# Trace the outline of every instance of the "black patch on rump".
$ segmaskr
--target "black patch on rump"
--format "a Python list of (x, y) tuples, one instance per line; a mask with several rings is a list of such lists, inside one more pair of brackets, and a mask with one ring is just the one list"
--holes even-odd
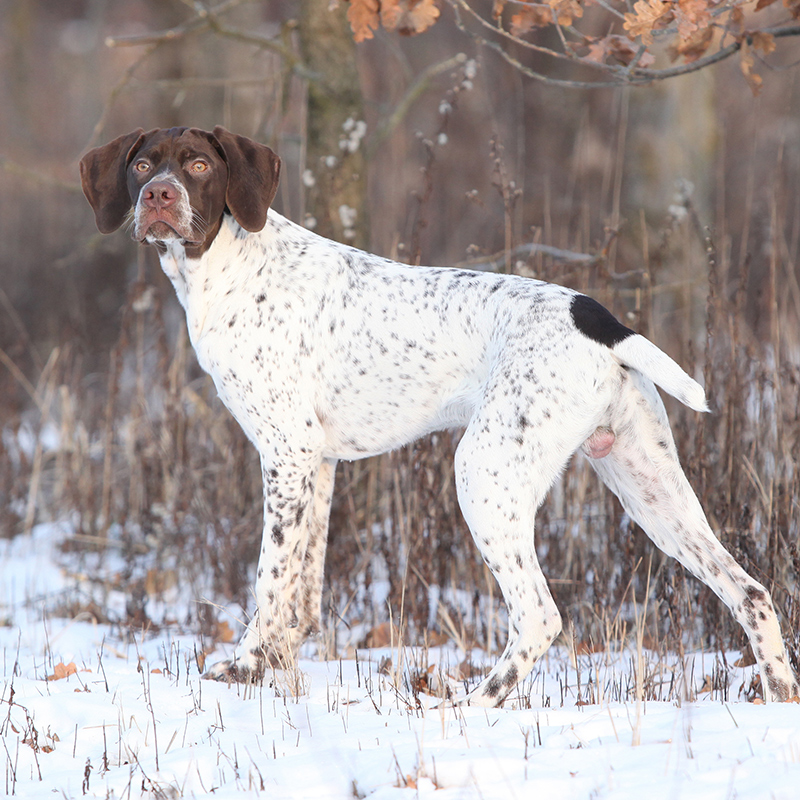
[(598, 343), (611, 348), (636, 332), (621, 324), (604, 306), (586, 295), (578, 294), (572, 298), (570, 309), (573, 322), (578, 330), (587, 337)]

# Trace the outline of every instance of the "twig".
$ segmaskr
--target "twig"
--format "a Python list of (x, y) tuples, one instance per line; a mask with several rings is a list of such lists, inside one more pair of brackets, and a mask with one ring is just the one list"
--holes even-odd
[[(42, 440), (42, 429), (49, 420), (51, 407), (55, 392), (55, 367), (60, 355), (60, 348), (54, 348), (41, 376), (39, 384), (45, 387), (44, 396), (41, 403), (41, 416), (40, 427), (35, 449), (23, 529), (25, 535), (31, 534), (36, 515), (36, 504), (41, 477), (44, 448)], [(36, 394), (41, 396), (38, 388)]]
[(158, 42), (151, 45), (124, 71), (122, 76), (112, 89), (102, 111), (101, 115), (94, 128), (86, 147), (88, 149), (95, 146), (99, 139), (104, 128), (111, 109), (116, 99), (123, 91), (136, 70), (163, 42)]
[(0, 362), (4, 364), (18, 382), (28, 394), (43, 414), (44, 409), (42, 400), (37, 390), (27, 378), (22, 371), (4, 350), (0, 347)]
[[(623, 84), (618, 80), (600, 81), (584, 81), (553, 78), (538, 72), (524, 65), (509, 54), (499, 43), (494, 42), (475, 32), (468, 30), (461, 19), (460, 10), (455, 3), (463, 0), (450, 0), (454, 8), (457, 27), (464, 33), (469, 36), (478, 44), (488, 47), (496, 52), (508, 63), (526, 77), (551, 85), (567, 88), (614, 88)], [(553, 51), (543, 53), (559, 59), (565, 59), (573, 63), (579, 60)], [(583, 65), (597, 67), (597, 63), (578, 61)], [(612, 71), (614, 67), (606, 66), (606, 71)]]
[(369, 146), (369, 155), (373, 154), (382, 141), (386, 139), (404, 118), (413, 104), (428, 88), (435, 77), (444, 72), (462, 66), (467, 59), (462, 52), (453, 57), (428, 67), (421, 73), (408, 89), (393, 111), (377, 130)]
[(300, 77), (311, 80), (317, 77), (307, 69), (295, 52), (281, 43), (280, 44), (273, 39), (256, 33), (243, 31), (239, 29), (226, 26), (218, 20), (216, 14), (209, 14), (209, 28), (219, 35), (263, 48), (272, 51), (281, 57), (290, 69)]
[(81, 188), (80, 183), (63, 180), (50, 174), (44, 173), (34, 169), (19, 164), (1, 155), (0, 156), (0, 168), (7, 172), (21, 177), (28, 181), (45, 186), (64, 190), (77, 193), (81, 193)]
[(241, 4), (243, 0), (231, 0), (212, 9), (200, 8), (193, 17), (181, 25), (165, 30), (152, 33), (113, 37), (108, 37), (105, 42), (108, 47), (114, 48), (118, 47), (145, 46), (156, 47), (166, 43), (176, 42), (188, 36), (207, 30), (224, 37), (272, 51), (281, 57), (292, 71), (306, 79), (315, 78), (303, 64), (299, 57), (289, 47), (273, 38), (256, 33), (228, 26), (220, 20), (220, 16)]
[(569, 263), (588, 265), (596, 263), (605, 257), (601, 254), (595, 255), (570, 251), (547, 245), (536, 243), (529, 243), (518, 246), (508, 253), (504, 251), (497, 253), (482, 261), (467, 261), (457, 265), (463, 267), (479, 271), (495, 271), (508, 260), (511, 261), (537, 254), (548, 256), (556, 260)]
[(167, 30), (154, 33), (130, 35), (126, 36), (108, 37), (105, 41), (106, 46), (111, 47), (136, 46), (160, 44), (166, 41), (174, 41), (182, 38), (191, 33), (210, 27), (212, 23), (212, 17), (230, 10), (242, 4), (243, 0), (228, 0), (211, 9), (207, 9), (199, 4), (194, 5), (195, 16), (181, 25)]
[[(633, 82), (640, 83), (645, 83), (657, 80), (661, 80), (690, 73), (719, 62), (733, 55), (741, 49), (743, 40), (752, 45), (752, 33), (748, 33), (741, 39), (736, 41), (715, 53), (693, 62), (675, 67), (658, 70), (654, 70), (646, 68), (637, 68), (636, 75), (641, 79)], [(800, 36), (800, 25), (793, 26), (780, 26), (772, 28), (764, 28), (759, 32), (778, 38), (793, 36)]]
[[(464, 0), (449, 0), (457, 14), (457, 19), (460, 23), (458, 16), (459, 7), (475, 20), (479, 25), (526, 49), (558, 59), (574, 62), (575, 57), (557, 51), (550, 48), (535, 44), (518, 37), (498, 26), (492, 25), (479, 14)], [(559, 35), (563, 41), (563, 34), (559, 25)], [(478, 36), (479, 40), (490, 43), (482, 37)], [(602, 66), (595, 63), (594, 66)], [(475, 36), (477, 34), (469, 34)]]

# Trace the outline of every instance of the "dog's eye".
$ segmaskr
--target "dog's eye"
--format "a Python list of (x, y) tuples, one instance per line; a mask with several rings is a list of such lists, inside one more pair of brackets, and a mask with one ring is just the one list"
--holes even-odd
[(202, 173), (206, 172), (209, 168), (209, 164), (202, 160), (197, 160), (192, 162), (190, 166), (190, 170), (195, 173)]
[(139, 160), (134, 163), (133, 167), (134, 171), (139, 173), (143, 173), (147, 172), (150, 168), (150, 163), (144, 160)]

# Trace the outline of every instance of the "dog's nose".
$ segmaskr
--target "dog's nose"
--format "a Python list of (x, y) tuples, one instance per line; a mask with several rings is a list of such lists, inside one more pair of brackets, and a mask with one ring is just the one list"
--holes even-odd
[(172, 183), (165, 181), (154, 181), (146, 185), (143, 191), (142, 198), (143, 202), (146, 207), (158, 210), (168, 208), (174, 204), (178, 197), (178, 192), (176, 187)]

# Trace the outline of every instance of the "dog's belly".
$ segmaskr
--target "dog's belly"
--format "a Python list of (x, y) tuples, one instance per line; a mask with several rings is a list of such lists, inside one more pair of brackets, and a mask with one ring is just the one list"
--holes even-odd
[(326, 444), (324, 455), (330, 458), (353, 460), (383, 453), (410, 443), (429, 433), (466, 425), (475, 409), (478, 386), (472, 392), (466, 383), (463, 391), (458, 391), (445, 398), (436, 396), (432, 393), (421, 393), (410, 402), (401, 402), (391, 397), (372, 397), (370, 402), (354, 404), (346, 397), (327, 415), (320, 413), (319, 418), (325, 432)]
[(441, 356), (434, 368), (414, 361), (399, 365), (383, 351), (364, 348), (357, 358), (338, 358), (330, 352), (312, 355), (275, 342), (262, 361), (260, 340), (238, 341), (233, 348), (218, 326), (213, 326), (194, 344), (201, 367), (212, 376), (220, 399), (236, 419), (246, 436), (261, 450), (265, 442), (284, 439), (302, 443), (304, 434), (319, 425), (324, 433), (323, 457), (354, 460), (396, 449), (430, 432), (466, 425), (484, 389), (489, 366), (484, 352), (466, 346), (459, 355)]
[(390, 335), (394, 332), (390, 324), (384, 327), (384, 339), (379, 343), (363, 341), (359, 331), (343, 338), (354, 347), (328, 352), (312, 375), (315, 413), (325, 431), (327, 456), (343, 459), (356, 459), (398, 448), (432, 432), (466, 425), (483, 395), (494, 361), (485, 332), (468, 334), (454, 325), (449, 331), (436, 330), (433, 325), (428, 327), (426, 336), (410, 346), (406, 337)]

